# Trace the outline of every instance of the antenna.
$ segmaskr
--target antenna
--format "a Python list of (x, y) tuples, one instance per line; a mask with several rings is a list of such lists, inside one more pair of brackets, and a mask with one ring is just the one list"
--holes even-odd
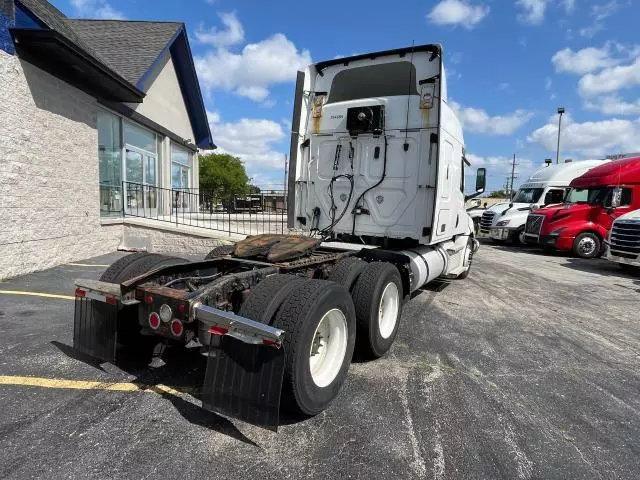
[(413, 57), (415, 40), (412, 40), (412, 45), (411, 49), (408, 81), (407, 96), (406, 120), (405, 125), (405, 141), (403, 146), (404, 152), (408, 151), (409, 144), (407, 143), (408, 135), (409, 112), (410, 106), (411, 85), (413, 78)]

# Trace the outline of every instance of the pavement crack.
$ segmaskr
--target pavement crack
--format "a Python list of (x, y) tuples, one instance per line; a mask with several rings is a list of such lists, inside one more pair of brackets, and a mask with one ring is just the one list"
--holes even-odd
[(409, 404), (407, 392), (408, 388), (408, 381), (409, 375), (405, 375), (398, 392), (403, 408), (406, 425), (408, 429), (409, 437), (413, 453), (413, 461), (411, 465), (414, 471), (418, 474), (419, 478), (423, 478), (426, 476), (427, 468), (423, 457), (415, 430)]

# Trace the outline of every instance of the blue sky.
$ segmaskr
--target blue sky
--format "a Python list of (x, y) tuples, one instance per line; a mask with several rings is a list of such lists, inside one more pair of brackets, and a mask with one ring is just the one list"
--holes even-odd
[(187, 26), (215, 142), (224, 150), (241, 156), (254, 183), (276, 187), (283, 184), (284, 158), (288, 145), (295, 72), (307, 63), (345, 55), (426, 43), (443, 44), (449, 82), (449, 98), (463, 122), (468, 155), (474, 166), (488, 167), (489, 189), (498, 189), (505, 181), (511, 156), (515, 153), (519, 161), (517, 185), (548, 158), (555, 157), (558, 105), (566, 106), (562, 137), (561, 158), (590, 159), (613, 153), (640, 151), (640, 40), (635, 33), (640, 12), (640, 2), (633, 0), (461, 0), (386, 2), (324, 0), (321, 8), (306, 9), (297, 1), (204, 0), (53, 0), (54, 4), (70, 17), (111, 18), (184, 21)]

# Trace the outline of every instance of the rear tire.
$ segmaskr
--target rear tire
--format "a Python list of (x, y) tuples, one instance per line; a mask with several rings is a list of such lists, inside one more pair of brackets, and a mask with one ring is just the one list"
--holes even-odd
[(339, 284), (345, 287), (347, 290), (352, 291), (356, 281), (368, 264), (359, 258), (349, 257), (338, 262), (329, 275), (328, 280)]
[(400, 273), (394, 265), (386, 262), (376, 262), (368, 264), (356, 282), (352, 293), (357, 319), (359, 343), (367, 356), (373, 358), (379, 358), (389, 350), (396, 336), (402, 311), (403, 288)]
[(286, 332), (284, 339), (285, 367), (282, 396), (284, 404), (293, 410), (308, 415), (315, 415), (326, 409), (339, 393), (346, 376), (353, 353), (355, 341), (355, 313), (353, 303), (348, 291), (337, 283), (321, 280), (304, 280), (286, 299), (280, 308), (273, 322), (274, 327), (282, 329)]
[(251, 289), (248, 297), (242, 305), (239, 311), (239, 315), (264, 324), (271, 324), (273, 318), (284, 301), (293, 289), (304, 283), (305, 279), (292, 275), (275, 274), (268, 277), (261, 281), (258, 285)]
[(601, 247), (601, 242), (599, 237), (595, 233), (589, 232), (585, 232), (578, 235), (575, 239), (573, 245), (573, 252), (575, 256), (588, 259), (597, 257), (600, 253)]

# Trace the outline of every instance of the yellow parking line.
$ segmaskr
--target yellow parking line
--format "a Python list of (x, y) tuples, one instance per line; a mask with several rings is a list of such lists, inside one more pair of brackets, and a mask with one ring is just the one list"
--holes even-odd
[(62, 299), (69, 300), (73, 300), (76, 298), (73, 296), (65, 295), (53, 294), (38, 292), (23, 291), (7, 290), (0, 290), (0, 294), (15, 295), (36, 296), (41, 297)]
[[(181, 393), (179, 390), (162, 384), (152, 385), (130, 382), (107, 382), (57, 379), (37, 377), (19, 376), (0, 376), (0, 385), (36, 387), (58, 389), (91, 390), (113, 391), (126, 392), (149, 392), (161, 394), (165, 393), (175, 395)], [(192, 392), (194, 389), (184, 388), (181, 392), (187, 393)]]
[(66, 265), (74, 266), (87, 267), (108, 267), (111, 265), (101, 264), (92, 264), (74, 263), (67, 263)]

